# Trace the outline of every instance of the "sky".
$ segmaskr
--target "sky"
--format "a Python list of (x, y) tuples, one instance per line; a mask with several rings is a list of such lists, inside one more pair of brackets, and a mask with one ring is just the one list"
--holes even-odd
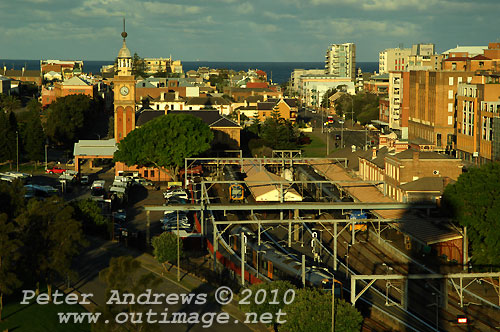
[(170, 57), (184, 61), (245, 61), (310, 62), (323, 61), (329, 44), (351, 42), (356, 44), (358, 62), (377, 62), (379, 51), (401, 45), (408, 47), (416, 43), (435, 43), (438, 53), (459, 46), (478, 46), (500, 41), (500, 25), (498, 19), (500, 0), (236, 0), (15, 0), (0, 0), (0, 59), (58, 59), (113, 60), (121, 47), (122, 18), (126, 17), (127, 45), (131, 52), (143, 57)]

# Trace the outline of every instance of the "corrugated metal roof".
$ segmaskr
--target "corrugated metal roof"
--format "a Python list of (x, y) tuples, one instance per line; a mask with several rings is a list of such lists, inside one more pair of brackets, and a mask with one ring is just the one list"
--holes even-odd
[(80, 140), (74, 144), (74, 156), (101, 156), (106, 157), (113, 156), (115, 151), (117, 150), (117, 145), (115, 139), (101, 140)]
[[(415, 239), (428, 245), (449, 241), (462, 238), (462, 235), (457, 231), (449, 227), (449, 222), (444, 219), (427, 219), (419, 218), (409, 213), (405, 210), (374, 210), (371, 212), (383, 219), (401, 219), (400, 223), (395, 225), (399, 230)], [(369, 184), (351, 183), (344, 183), (340, 186), (357, 202), (391, 202), (396, 203), (396, 201), (387, 196), (385, 196), (374, 186)], [(339, 166), (335, 164), (328, 164), (311, 161), (309, 164), (330, 180), (360, 180), (350, 176)]]

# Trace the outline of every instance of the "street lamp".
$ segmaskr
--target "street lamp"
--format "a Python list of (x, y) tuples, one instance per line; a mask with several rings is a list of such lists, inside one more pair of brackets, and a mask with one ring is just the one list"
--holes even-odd
[(19, 137), (17, 129), (16, 131), (16, 157), (17, 155), (16, 160), (16, 171), (19, 172)]
[(45, 144), (45, 170), (47, 170), (48, 164), (47, 152), (48, 144)]

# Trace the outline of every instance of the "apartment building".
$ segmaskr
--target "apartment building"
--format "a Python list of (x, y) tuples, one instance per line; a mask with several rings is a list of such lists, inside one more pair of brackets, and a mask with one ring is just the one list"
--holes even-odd
[(146, 68), (145, 72), (148, 73), (166, 72), (167, 73), (179, 73), (177, 74), (183, 73), (182, 65), (180, 60), (174, 60), (170, 57), (171, 58), (143, 58)]
[(452, 150), (455, 137), (455, 97), (458, 89), (458, 85), (462, 83), (471, 82), (474, 72), (456, 71), (409, 71), (409, 89), (408, 104), (409, 108), (408, 125), (408, 137), (415, 147), (421, 146), (438, 151), (448, 151)]
[(412, 50), (409, 48), (392, 48), (390, 49), (385, 49), (379, 53), (379, 74), (388, 73), (392, 71), (400, 71), (405, 70), (408, 63), (408, 59), (411, 54)]
[(354, 43), (346, 43), (342, 44), (333, 44), (329, 46), (326, 52), (325, 58), (325, 69), (324, 73), (328, 75), (332, 75), (336, 77), (347, 77), (353, 80), (357, 79), (356, 78), (356, 47)]
[(457, 156), (468, 162), (479, 164), (494, 160), (500, 160), (500, 73), (496, 72), (484, 73), (479, 76), (475, 76), (471, 82), (459, 84), (457, 95), (457, 107), (456, 146)]

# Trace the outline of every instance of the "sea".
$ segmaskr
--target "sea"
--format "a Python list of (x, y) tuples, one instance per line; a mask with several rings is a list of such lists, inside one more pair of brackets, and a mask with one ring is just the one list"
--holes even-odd
[[(215, 69), (231, 69), (237, 71), (246, 71), (250, 69), (259, 69), (265, 71), (272, 82), (280, 84), (288, 81), (294, 69), (320, 69), (324, 68), (324, 62), (227, 62), (205, 61), (182, 61), (184, 73), (190, 70), (196, 70), (200, 67), (207, 67)], [(8, 69), (22, 69), (23, 67), (27, 70), (40, 70), (40, 60), (26, 60), (0, 59), (0, 74), (5, 66)], [(88, 61), (84, 60), (84, 73), (99, 74), (102, 66), (113, 64), (114, 60), (106, 61)], [(374, 72), (378, 71), (378, 62), (359, 62), (355, 65), (364, 72)]]

